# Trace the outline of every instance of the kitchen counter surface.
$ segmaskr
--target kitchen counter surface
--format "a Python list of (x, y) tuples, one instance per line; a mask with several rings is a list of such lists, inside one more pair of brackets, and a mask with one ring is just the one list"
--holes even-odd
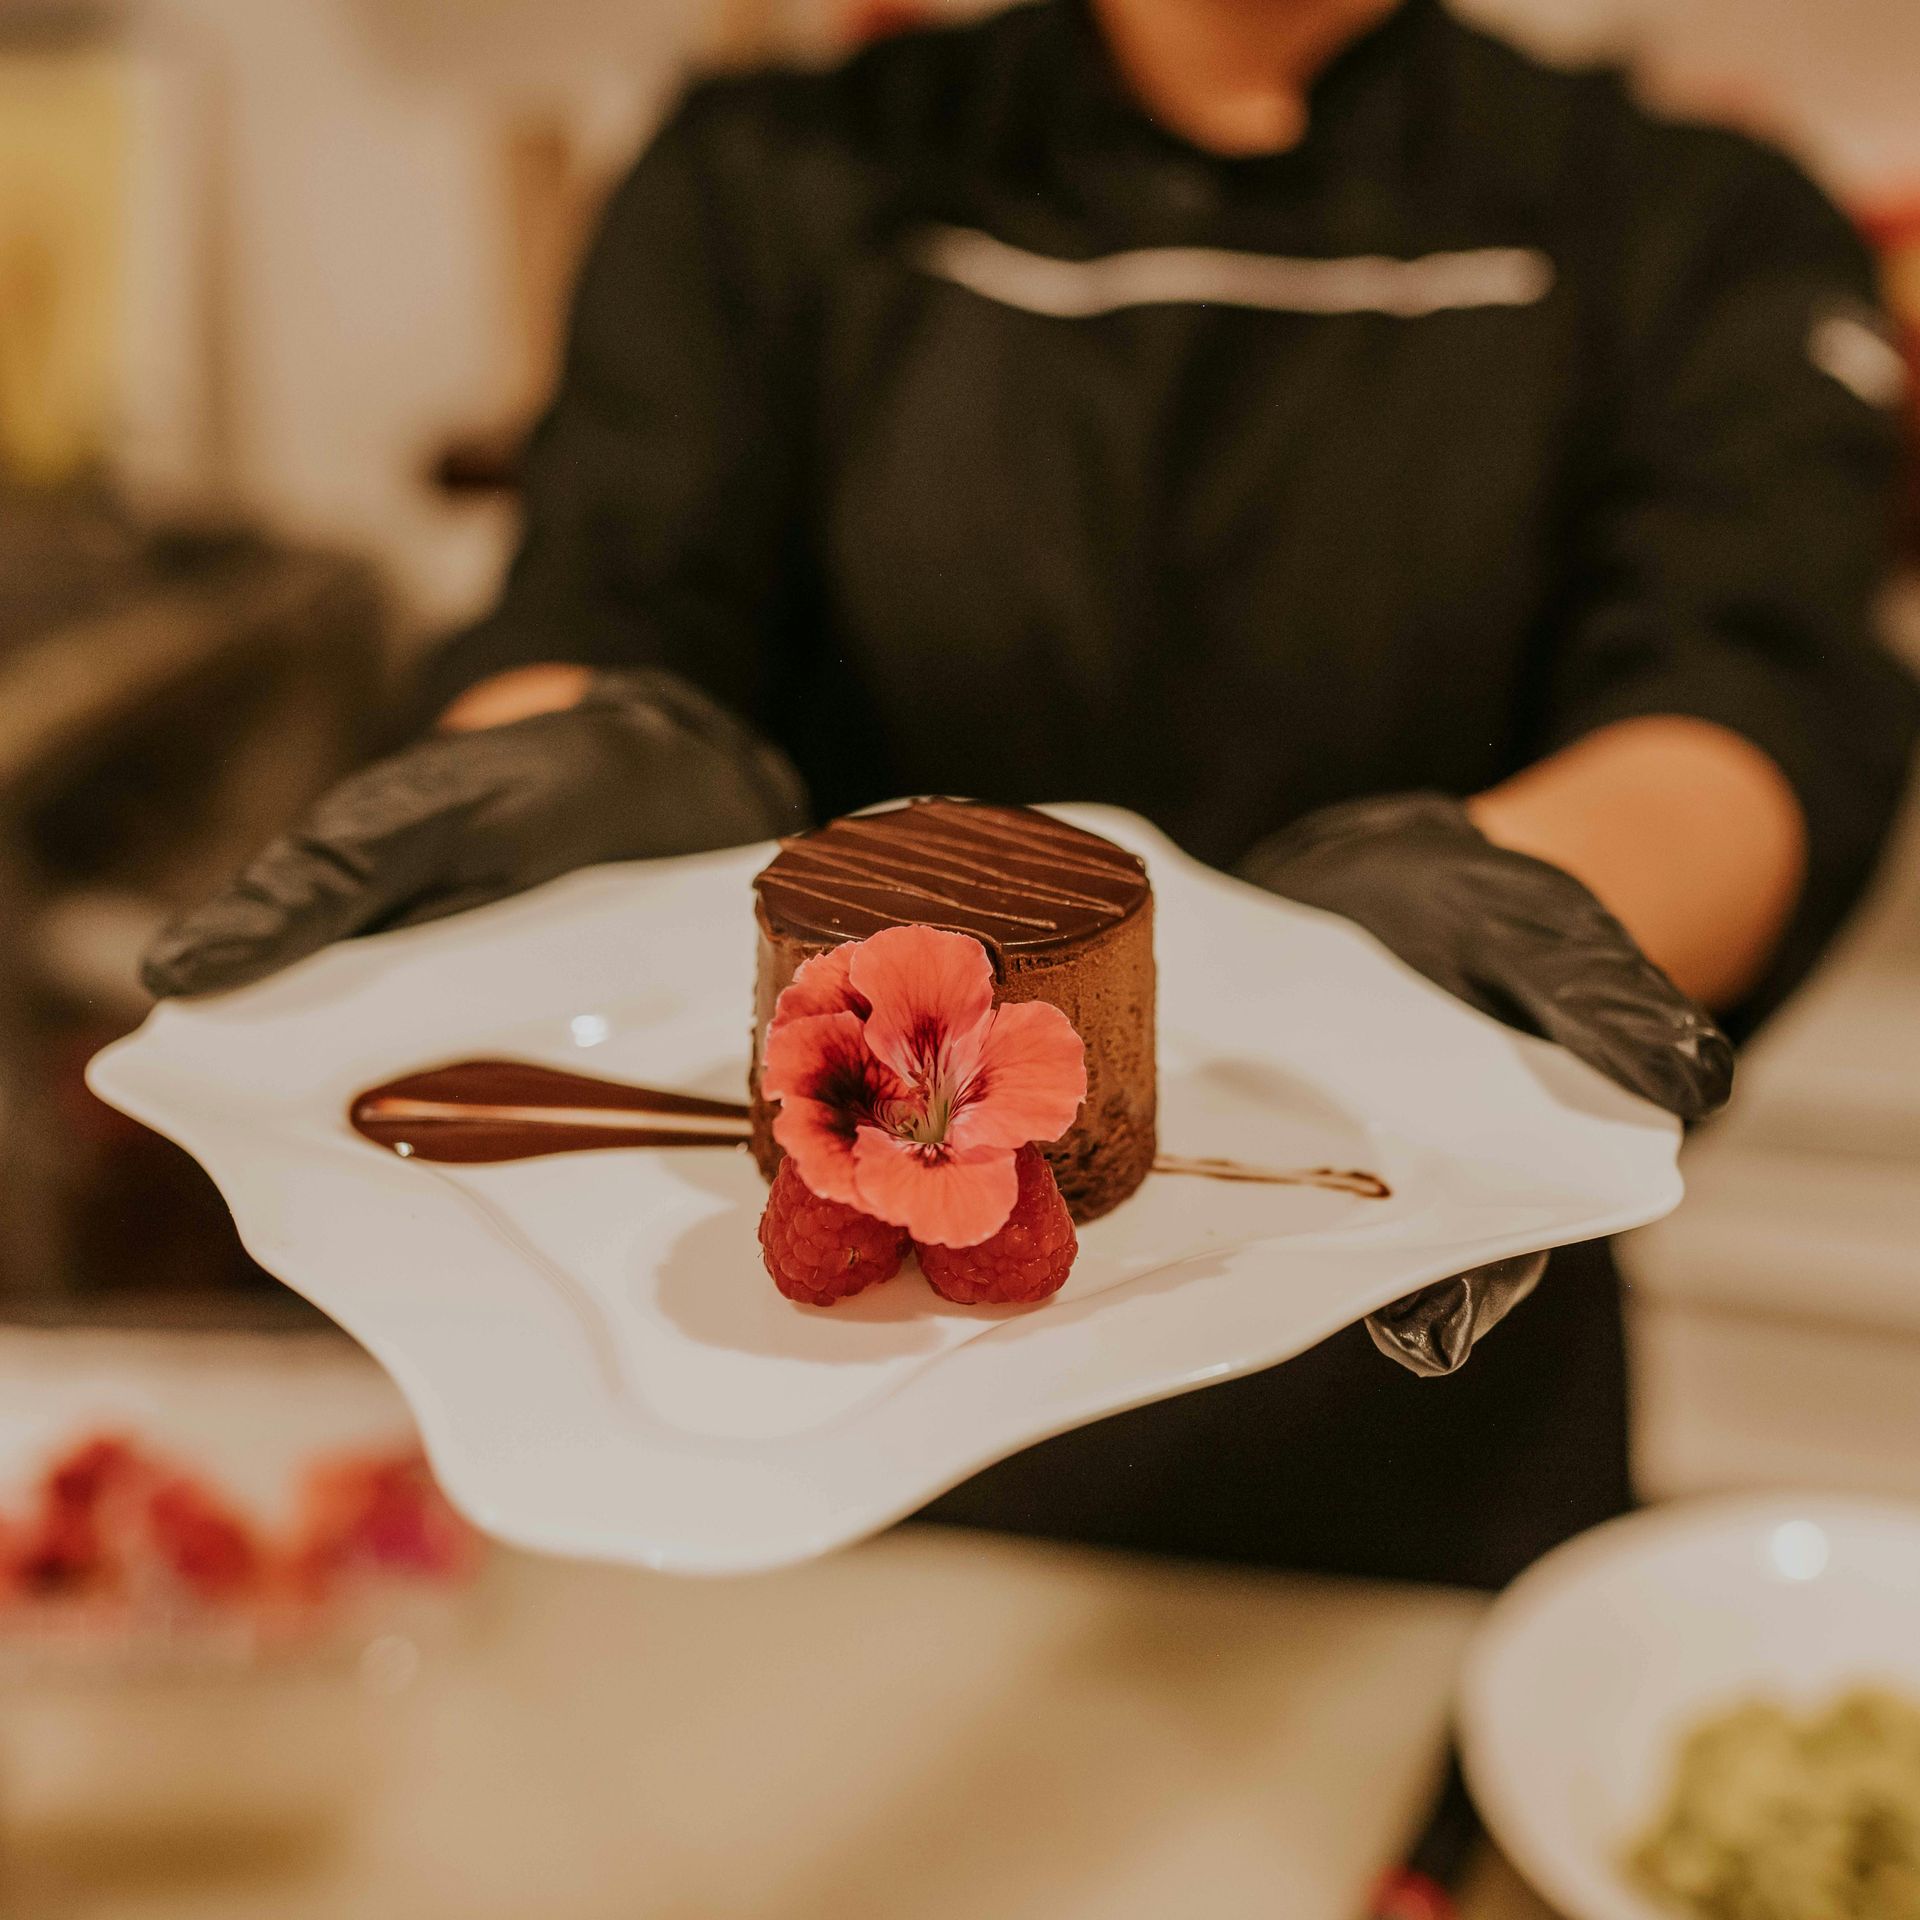
[[(359, 1920), (748, 1920), (1161, 1920), (1170, 1913), (1354, 1920), (1366, 1885), (1418, 1826), (1434, 1781), (1453, 1669), (1482, 1603), (1464, 1594), (1192, 1569), (956, 1533), (910, 1529), (811, 1568), (751, 1582), (698, 1584), (498, 1555), (479, 1585), (426, 1634), (391, 1636), (334, 1676), (0, 1700), (5, 1846), (0, 1912), (14, 1920), (299, 1920), (351, 1913)], [(1471, 1895), (1470, 1920), (1542, 1920), (1508, 1875), (1491, 1868)]]

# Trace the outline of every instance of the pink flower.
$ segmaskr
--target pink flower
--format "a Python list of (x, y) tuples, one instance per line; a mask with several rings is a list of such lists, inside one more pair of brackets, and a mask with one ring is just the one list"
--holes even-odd
[(1068, 1018), (1044, 1002), (994, 1006), (992, 968), (982, 944), (965, 935), (910, 924), (834, 948), (804, 964), (778, 1002), (765, 1042), (760, 1086), (780, 1107), (773, 1133), (811, 1191), (903, 1228), (917, 1241), (967, 1247), (991, 1237), (1009, 1218), (1017, 1195), (1016, 1152), (1022, 1145), (1055, 1139), (1071, 1125), (1086, 1092), (1085, 1048)]

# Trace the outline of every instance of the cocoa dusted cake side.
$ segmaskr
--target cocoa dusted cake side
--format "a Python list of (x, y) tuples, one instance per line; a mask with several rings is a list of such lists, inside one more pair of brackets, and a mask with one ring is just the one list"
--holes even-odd
[(888, 926), (919, 923), (968, 934), (980, 940), (992, 958), (1001, 1000), (1049, 1002), (1067, 1015), (1085, 1042), (1089, 1089), (1080, 1117), (1045, 1153), (1075, 1221), (1085, 1223), (1109, 1211), (1136, 1191), (1156, 1156), (1155, 982), (1152, 892), (1141, 860), (1111, 842), (1030, 809), (935, 798), (837, 821), (789, 841), (756, 880), (759, 937), (752, 1083), (753, 1151), (770, 1179), (782, 1157), (771, 1130), (774, 1109), (761, 1096), (757, 1073), (764, 1033), (779, 996), (804, 961), (842, 942), (866, 938)]

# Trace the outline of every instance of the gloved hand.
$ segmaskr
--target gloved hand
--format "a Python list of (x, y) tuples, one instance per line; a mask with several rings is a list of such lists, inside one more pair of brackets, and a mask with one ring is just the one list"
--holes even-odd
[[(1731, 1045), (1708, 1017), (1641, 953), (1625, 930), (1578, 880), (1548, 863), (1500, 848), (1481, 835), (1459, 802), (1437, 794), (1409, 794), (1342, 804), (1315, 813), (1262, 843), (1241, 865), (1242, 876), (1284, 897), (1342, 915), (1368, 930), (1403, 961), (1468, 1004), (1506, 1023), (1556, 1042), (1612, 1079), (1688, 1122), (1715, 1112), (1729, 1097), (1734, 1065)], [(1435, 1285), (1373, 1316), (1367, 1324), (1376, 1345), (1416, 1373), (1429, 1376), (1456, 1371), (1478, 1339), (1532, 1291), (1546, 1265), (1545, 1254), (1494, 1263)]]
[(588, 864), (711, 850), (796, 830), (805, 824), (805, 789), (787, 758), (686, 682), (663, 672), (596, 673), (578, 705), (504, 725), (432, 736), (347, 778), (321, 799), (305, 822), (267, 847), (228, 889), (171, 924), (148, 951), (141, 972), (150, 991), (161, 997), (223, 990), (262, 978), (343, 937), (437, 918), (516, 893)]

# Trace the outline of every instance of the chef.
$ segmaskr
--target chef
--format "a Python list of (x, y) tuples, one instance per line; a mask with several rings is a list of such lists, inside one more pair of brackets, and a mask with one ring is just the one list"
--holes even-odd
[[(1546, 70), (1424, 0), (1036, 0), (978, 24), (893, 38), (832, 72), (765, 72), (697, 87), (613, 196), (581, 282), (562, 381), (525, 465), (525, 538), (496, 612), (436, 657), (417, 696), (424, 738), (349, 780), (226, 892), (169, 929), (147, 964), (157, 994), (205, 993), (261, 976), (332, 940), (494, 899), (584, 863), (741, 843), (907, 792), (1115, 803), (1149, 817), (1195, 856), (1360, 922), (1411, 964), (1485, 1011), (1548, 1036), (1688, 1121), (1725, 1101), (1731, 1048), (1803, 975), (1869, 874), (1915, 735), (1913, 689), (1873, 641), (1902, 387), (1862, 244), (1792, 164), (1741, 137), (1649, 117), (1611, 75)], [(1189, 1555), (1492, 1584), (1630, 1500), (1619, 1288), (1602, 1248), (1462, 1275), (1277, 1370), (1112, 1419), (1001, 1463), (941, 1502), (942, 1517)], [(1477, 1337), (1512, 1309), (1511, 1323), (1452, 1379)]]

